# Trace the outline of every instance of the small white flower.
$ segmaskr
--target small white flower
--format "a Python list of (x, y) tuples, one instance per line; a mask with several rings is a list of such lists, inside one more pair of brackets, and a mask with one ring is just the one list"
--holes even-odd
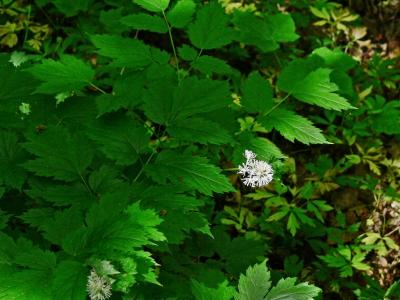
[(246, 157), (246, 163), (239, 166), (238, 174), (242, 175), (243, 181), (245, 185), (253, 187), (260, 187), (268, 184), (272, 181), (274, 173), (271, 165), (264, 161), (256, 160), (256, 154), (249, 150), (245, 150), (244, 156)]
[(98, 275), (95, 270), (92, 270), (89, 276), (88, 277), (87, 285), (87, 289), (89, 296), (91, 300), (105, 300), (111, 297), (111, 285), (107, 279)]

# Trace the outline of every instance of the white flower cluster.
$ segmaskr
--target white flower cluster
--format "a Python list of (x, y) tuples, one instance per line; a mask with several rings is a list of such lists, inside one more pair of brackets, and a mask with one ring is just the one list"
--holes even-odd
[(249, 150), (245, 150), (244, 156), (246, 157), (246, 163), (239, 166), (238, 174), (242, 175), (242, 180), (245, 185), (253, 187), (260, 187), (266, 185), (272, 181), (274, 173), (271, 165), (264, 161), (257, 160), (255, 153)]
[(111, 292), (111, 285), (107, 279), (98, 275), (95, 270), (92, 270), (89, 276), (88, 275), (87, 287), (87, 291), (91, 300), (105, 300), (110, 298), (112, 293)]

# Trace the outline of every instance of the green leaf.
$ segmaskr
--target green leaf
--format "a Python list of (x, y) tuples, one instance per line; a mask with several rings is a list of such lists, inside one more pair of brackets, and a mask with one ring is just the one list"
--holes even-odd
[(324, 60), (326, 66), (330, 68), (340, 70), (345, 72), (357, 65), (357, 62), (350, 56), (337, 49), (332, 50), (325, 47), (321, 47), (316, 49), (311, 53), (317, 55), (320, 57)]
[(204, 284), (192, 279), (191, 282), (191, 289), (194, 296), (196, 300), (231, 300), (235, 292), (235, 288), (229, 285), (228, 281), (225, 281), (219, 284), (217, 288), (213, 288), (209, 287)]
[(233, 71), (231, 67), (224, 61), (211, 56), (206, 55), (202, 55), (197, 59), (194, 60), (191, 65), (195, 69), (207, 75), (210, 75), (214, 73), (216, 74), (227, 75), (232, 74)]
[(87, 295), (86, 288), (87, 277), (88, 273), (86, 267), (81, 263), (74, 261), (64, 260), (58, 265), (54, 275), (54, 278), (52, 286), (53, 294), (54, 299), (77, 300), (82, 300), (86, 299)]
[(310, 73), (323, 66), (324, 64), (323, 59), (318, 56), (312, 56), (305, 59), (296, 59), (290, 62), (282, 71), (278, 78), (277, 85), (280, 90), (289, 92)]
[(179, 120), (171, 124), (167, 129), (168, 133), (173, 137), (187, 141), (196, 142), (203, 144), (217, 144), (215, 145), (231, 143), (233, 142), (233, 140), (229, 133), (217, 123), (205, 119), (199, 118), (188, 118), (190, 119)]
[(239, 31), (239, 41), (246, 44), (256, 46), (264, 52), (270, 52), (279, 48), (279, 42), (289, 42), (297, 40), (299, 36), (295, 32), (295, 25), (293, 20), (289, 14), (285, 14), (269, 15), (263, 20), (250, 13), (237, 13), (234, 17), (234, 22)]
[(224, 10), (218, 2), (212, 2), (205, 5), (197, 12), (196, 19), (193, 23), (189, 25), (188, 32), (189, 38), (193, 45), (200, 49), (213, 49), (221, 47), (231, 43), (234, 37), (234, 32), (228, 25), (229, 21), (229, 17), (225, 14)]
[(193, 48), (185, 44), (178, 48), (178, 54), (180, 57), (181, 58), (186, 61), (192, 61), (196, 59), (198, 55), (198, 51)]
[(325, 138), (321, 133), (321, 130), (314, 126), (311, 121), (291, 111), (284, 109), (276, 109), (267, 116), (259, 118), (259, 122), (268, 130), (274, 128), (280, 132), (285, 138), (292, 142), (295, 140), (297, 140), (305, 144), (329, 144)]
[[(84, 241), (84, 246), (86, 250), (97, 255), (109, 255), (117, 251), (132, 253), (133, 249), (147, 245), (153, 244), (153, 241), (161, 241), (166, 240), (164, 236), (156, 227), (163, 221), (153, 210), (141, 209), (138, 202), (132, 204), (125, 209), (129, 196), (126, 190), (122, 190), (115, 193), (104, 196), (99, 203), (92, 206), (86, 217), (86, 221), (87, 227), (85, 228)], [(69, 243), (74, 241), (72, 239)]]
[(134, 2), (142, 7), (147, 10), (153, 12), (163, 12), (167, 8), (169, 4), (169, 0), (133, 0)]
[(338, 87), (334, 83), (330, 82), (330, 76), (331, 70), (329, 69), (320, 68), (310, 73), (302, 80), (300, 82), (294, 83), (290, 90), (284, 90), (287, 92), (292, 94), (297, 99), (307, 103), (320, 106), (327, 109), (331, 109), (339, 111), (345, 109), (355, 108), (349, 104), (346, 99), (334, 93), (334, 92), (338, 91)]
[(147, 165), (145, 171), (154, 181), (165, 184), (167, 180), (177, 184), (183, 184), (192, 189), (197, 190), (207, 195), (212, 195), (213, 192), (220, 193), (234, 191), (226, 176), (220, 174), (221, 169), (209, 163), (207, 159), (202, 157), (192, 155), (188, 153), (179, 153), (169, 150), (165, 150), (158, 155), (155, 163)]
[(113, 90), (111, 94), (104, 94), (96, 97), (96, 104), (98, 113), (98, 117), (108, 113), (117, 111), (122, 108), (129, 109), (134, 107), (141, 103), (144, 88), (145, 80), (141, 73), (135, 73), (126, 73), (122, 76), (117, 78), (114, 85)]
[(24, 163), (24, 167), (28, 170), (35, 173), (40, 176), (53, 177), (60, 180), (69, 181), (80, 180), (86, 169), (91, 163), (93, 156), (93, 151), (86, 138), (79, 134), (71, 135), (62, 127), (49, 128), (43, 133), (39, 135), (32, 134), (27, 137), (29, 141), (23, 145), (29, 152), (37, 156), (37, 158)]
[(243, 154), (246, 149), (253, 151), (256, 154), (258, 159), (261, 159), (267, 161), (271, 161), (277, 159), (281, 159), (286, 157), (277, 146), (268, 139), (261, 137), (256, 137), (250, 132), (247, 131), (240, 134), (237, 139), (238, 143), (235, 147), (233, 157), (233, 162), (236, 164), (241, 164), (244, 159)]
[(101, 121), (89, 127), (87, 133), (89, 137), (101, 145), (102, 152), (109, 158), (116, 161), (117, 164), (122, 165), (130, 165), (136, 162), (139, 158), (139, 154), (145, 152), (148, 147), (150, 139), (150, 135), (145, 128), (133, 120), (125, 119), (114, 119), (102, 122)]
[(279, 280), (276, 286), (272, 288), (264, 300), (284, 300), (288, 299), (299, 300), (311, 300), (318, 296), (321, 291), (321, 289), (313, 285), (309, 285), (308, 283), (301, 283), (296, 285), (296, 278), (288, 278)]
[(386, 103), (383, 108), (381, 113), (374, 115), (370, 115), (370, 120), (372, 129), (378, 133), (382, 133), (390, 135), (396, 134), (400, 134), (400, 126), (397, 125), (400, 123), (400, 105), (399, 101), (391, 101)]
[(133, 29), (140, 30), (145, 30), (158, 33), (164, 33), (168, 32), (168, 28), (165, 22), (165, 20), (160, 17), (156, 16), (152, 16), (144, 13), (138, 13), (136, 14), (132, 14), (124, 17), (120, 19), (121, 23), (128, 26)]
[(35, 93), (52, 94), (71, 92), (75, 92), (80, 90), (91, 82), (95, 73), (92, 68), (81, 60), (73, 56), (63, 55), (59, 61), (55, 61), (51, 59), (46, 59), (42, 61), (42, 64), (36, 64), (28, 70), (33, 76), (43, 82), (36, 88)]
[(98, 52), (99, 54), (113, 59), (113, 65), (116, 67), (128, 67), (134, 69), (140, 69), (149, 65), (152, 63), (152, 58), (150, 48), (142, 42), (138, 40), (134, 39), (126, 38), (120, 36), (114, 35), (93, 35), (89, 38), (95, 46), (99, 49)]
[(297, 219), (295, 214), (290, 212), (287, 224), (287, 228), (294, 237), (297, 231), (300, 227), (299, 221)]
[(270, 83), (266, 80), (257, 72), (252, 72), (243, 84), (242, 89), (243, 96), (239, 103), (244, 107), (246, 111), (253, 113), (261, 113), (267, 111), (273, 107), (274, 103), (272, 96), (272, 89)]
[(81, 11), (85, 11), (88, 9), (90, 0), (75, 1), (57, 0), (53, 0), (52, 2), (57, 8), (57, 9), (68, 17), (71, 17), (76, 15)]
[(168, 125), (174, 121), (179, 120), (201, 113), (209, 112), (221, 108), (226, 107), (231, 101), (229, 91), (229, 87), (226, 81), (221, 81), (206, 79), (199, 80), (195, 77), (188, 77), (181, 81), (177, 88), (171, 82), (166, 80), (156, 81), (152, 83), (144, 97), (145, 104), (144, 109), (147, 116), (152, 120), (158, 123)]
[(239, 286), (238, 284), (239, 293), (235, 296), (235, 300), (264, 300), (265, 295), (267, 294), (271, 286), (270, 273), (266, 266), (266, 261), (262, 262), (264, 263), (257, 264), (252, 267), (250, 266), (246, 271), (246, 275), (241, 274), (239, 280)]
[(196, 8), (196, 3), (192, 0), (179, 0), (175, 5), (173, 8), (168, 11), (167, 16), (168, 21), (172, 27), (179, 28), (183, 28), (191, 21)]
[(16, 134), (11, 132), (0, 131), (0, 183), (2, 183), (13, 188), (20, 189), (24, 183), (26, 176), (26, 171), (19, 165), (24, 162), (26, 157), (26, 153), (18, 143), (18, 138)]

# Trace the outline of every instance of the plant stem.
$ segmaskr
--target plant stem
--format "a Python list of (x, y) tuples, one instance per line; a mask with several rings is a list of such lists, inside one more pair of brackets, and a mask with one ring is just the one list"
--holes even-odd
[(105, 91), (91, 82), (89, 82), (89, 85), (95, 89), (103, 94), (107, 94)]
[(172, 29), (167, 19), (164, 11), (162, 11), (163, 16), (168, 29), (168, 31), (169, 37), (173, 52), (176, 66), (178, 77), (178, 81), (180, 78), (180, 74), (179, 76), (180, 71), (179, 67), (179, 63), (175, 46), (173, 39), (172, 33)]
[(268, 115), (281, 105), (282, 103), (288, 99), (291, 94), (292, 93), (288, 93), (286, 96), (277, 103), (268, 111), (264, 114), (262, 116), (264, 117)]

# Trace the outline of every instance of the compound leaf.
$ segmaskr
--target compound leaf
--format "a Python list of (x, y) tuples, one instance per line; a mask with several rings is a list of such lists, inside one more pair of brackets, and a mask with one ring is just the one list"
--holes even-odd
[(233, 191), (233, 188), (226, 177), (220, 173), (221, 170), (217, 167), (209, 163), (206, 158), (192, 155), (187, 153), (182, 154), (171, 150), (165, 150), (159, 154), (155, 162), (146, 167), (146, 173), (155, 181), (161, 183), (166, 183), (167, 180), (177, 184), (183, 184), (192, 189), (197, 190), (207, 195), (212, 195), (213, 192), (220, 193)]
[(33, 76), (43, 82), (36, 88), (35, 93), (51, 94), (64, 93), (69, 93), (78, 91), (90, 83), (93, 78), (95, 73), (92, 68), (81, 60), (73, 56), (65, 55), (58, 61), (47, 59), (43, 60), (41, 64), (36, 64), (28, 70)]
[(266, 266), (265, 260), (263, 263), (257, 264), (252, 267), (250, 266), (246, 271), (245, 275), (241, 274), (239, 280), (239, 286), (238, 284), (239, 293), (235, 295), (235, 300), (264, 300), (265, 295), (267, 294), (271, 286), (270, 273)]
[(229, 18), (225, 13), (221, 5), (216, 2), (211, 2), (211, 3), (204, 5), (197, 13), (195, 21), (189, 25), (188, 32), (189, 38), (193, 45), (200, 49), (213, 49), (221, 47), (231, 43), (234, 37), (234, 31), (228, 26)]
[(93, 151), (91, 145), (86, 138), (78, 134), (72, 135), (65, 129), (61, 127), (49, 128), (43, 133), (37, 136), (32, 134), (28, 136), (28, 142), (23, 145), (29, 152), (37, 156), (37, 158), (24, 163), (24, 167), (28, 170), (35, 173), (40, 176), (53, 177), (56, 179), (67, 181), (73, 181), (81, 178), (85, 170), (91, 163), (93, 156)]
[(286, 299), (305, 300), (311, 300), (315, 298), (320, 293), (321, 289), (313, 285), (309, 285), (308, 283), (301, 283), (296, 286), (296, 278), (287, 278), (279, 280), (276, 286), (272, 288), (264, 300), (282, 300)]
[(53, 294), (54, 299), (77, 300), (82, 300), (86, 299), (87, 294), (86, 290), (87, 274), (87, 269), (83, 264), (76, 261), (64, 260), (57, 267), (55, 271), (54, 278), (52, 286)]
[(152, 63), (152, 58), (150, 48), (142, 42), (138, 40), (134, 39), (126, 38), (120, 36), (114, 35), (92, 35), (91, 38), (92, 43), (99, 49), (98, 52), (99, 54), (113, 59), (113, 65), (116, 67), (129, 67), (133, 69), (139, 69), (147, 66)]
[(295, 140), (297, 140), (305, 144), (325, 144), (329, 143), (322, 134), (320, 129), (314, 126), (311, 121), (291, 111), (284, 109), (276, 109), (266, 116), (259, 118), (259, 122), (268, 130), (274, 128), (280, 132), (285, 138), (292, 142)]
[(272, 97), (272, 89), (270, 83), (266, 80), (257, 72), (252, 72), (248, 77), (244, 83), (242, 87), (243, 96), (240, 102), (244, 107), (246, 111), (254, 113), (261, 113), (266, 111), (273, 107), (274, 103)]
[(205, 119), (199, 118), (188, 118), (190, 119), (179, 120), (173, 123), (167, 129), (171, 136), (187, 141), (196, 142), (203, 144), (216, 144), (216, 145), (229, 143), (233, 142), (232, 138), (227, 131), (223, 128), (217, 123)]

